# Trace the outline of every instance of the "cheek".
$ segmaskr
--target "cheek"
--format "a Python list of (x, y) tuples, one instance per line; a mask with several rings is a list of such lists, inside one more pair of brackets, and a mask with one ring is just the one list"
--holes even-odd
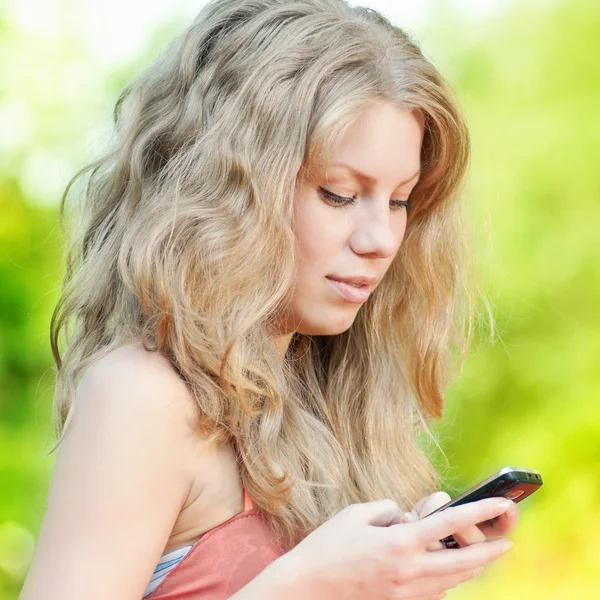
[(322, 277), (330, 273), (335, 263), (336, 255), (342, 251), (346, 239), (344, 221), (332, 214), (332, 210), (317, 200), (307, 199), (296, 211), (295, 226), (294, 226), (298, 256), (299, 279), (305, 280), (311, 278)]
[(339, 251), (339, 246), (336, 239), (324, 231), (320, 231), (318, 227), (313, 227), (305, 232), (297, 241), (299, 267), (299, 271), (304, 278), (312, 273), (316, 276), (325, 275), (329, 274), (336, 255)]

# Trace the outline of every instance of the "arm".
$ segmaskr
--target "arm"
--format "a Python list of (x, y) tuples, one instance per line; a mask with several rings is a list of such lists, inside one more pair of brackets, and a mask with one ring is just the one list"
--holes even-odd
[(57, 452), (45, 513), (32, 563), (19, 600), (101, 600), (140, 600), (166, 544), (175, 521), (185, 501), (192, 482), (191, 448), (195, 406), (184, 384), (169, 367), (165, 358), (136, 348), (120, 348), (101, 359), (85, 372), (77, 389), (73, 419)]
[(279, 600), (283, 597), (287, 600), (303, 600), (311, 595), (312, 590), (305, 577), (301, 577), (288, 553), (280, 557), (268, 566), (256, 577), (227, 600)]

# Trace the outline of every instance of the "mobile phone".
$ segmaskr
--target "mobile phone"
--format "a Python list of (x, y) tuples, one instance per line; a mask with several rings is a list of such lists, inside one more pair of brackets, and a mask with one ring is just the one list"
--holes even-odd
[[(486, 498), (501, 496), (519, 502), (526, 498), (542, 486), (543, 482), (541, 474), (536, 470), (517, 467), (506, 466), (455, 498), (430, 513), (426, 517), (452, 506), (456, 506)], [(456, 548), (460, 547), (452, 535), (439, 541), (447, 548)]]

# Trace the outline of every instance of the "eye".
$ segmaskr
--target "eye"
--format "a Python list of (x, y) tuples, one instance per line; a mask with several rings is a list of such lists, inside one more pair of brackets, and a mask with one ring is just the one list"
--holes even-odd
[[(340, 208), (355, 204), (355, 198), (340, 196), (329, 191), (322, 187), (318, 187), (322, 194), (326, 199)], [(409, 210), (413, 207), (408, 200), (391, 200), (390, 203), (394, 209), (405, 208)]]
[(404, 207), (408, 211), (412, 209), (412, 204), (407, 200), (391, 200), (392, 207), (393, 206), (397, 208), (402, 208)]
[(355, 198), (346, 197), (340, 196), (329, 191), (319, 186), (319, 188), (322, 194), (326, 199), (339, 207), (342, 207), (354, 204), (355, 202)]

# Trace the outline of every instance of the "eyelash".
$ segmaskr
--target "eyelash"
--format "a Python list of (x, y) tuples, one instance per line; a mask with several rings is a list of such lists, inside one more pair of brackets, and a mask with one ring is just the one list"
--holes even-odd
[[(319, 187), (320, 190), (325, 197), (330, 201), (337, 205), (336, 208), (343, 208), (347, 206), (355, 204), (355, 198), (343, 197), (333, 193), (327, 190), (322, 187)], [(408, 200), (392, 200), (393, 205), (397, 209), (404, 207), (408, 210), (411, 210), (412, 206)]]

